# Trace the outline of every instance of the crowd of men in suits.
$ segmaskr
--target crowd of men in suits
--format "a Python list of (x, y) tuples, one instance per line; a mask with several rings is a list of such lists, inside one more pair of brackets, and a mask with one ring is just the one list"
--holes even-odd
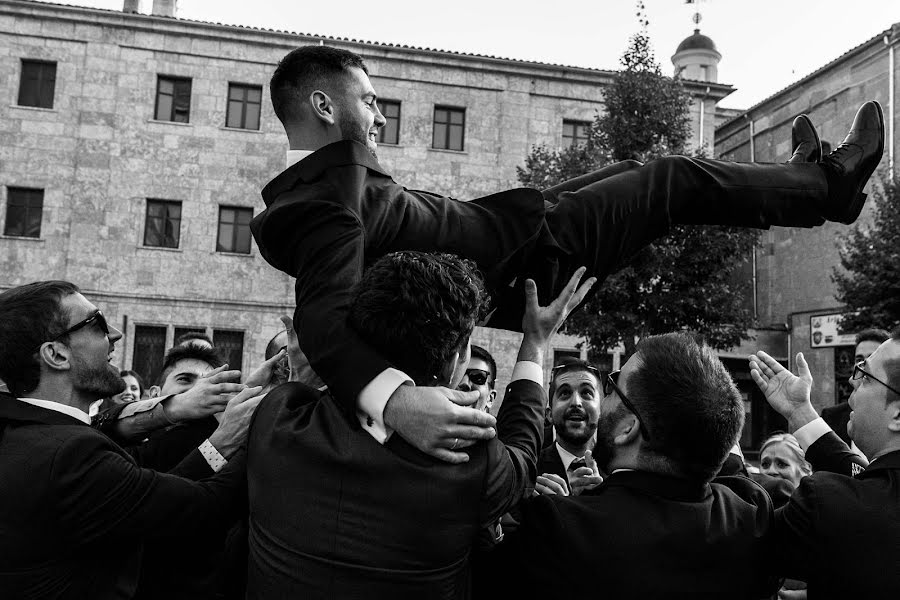
[[(272, 77), (272, 102), (289, 138), (288, 168), (262, 191), (267, 208), (253, 220), (252, 231), (266, 261), (296, 278), (297, 311), (270, 345), (261, 366), (246, 376), (225, 366), (213, 349), (192, 341), (170, 350), (154, 397), (113, 407), (90, 419), (90, 405), (121, 392), (126, 385), (110, 358), (121, 333), (76, 285), (61, 281), (34, 282), (0, 293), (0, 377), (10, 390), (0, 400), (0, 596), (16, 598), (403, 598), (571, 597), (589, 593), (644, 598), (762, 598), (774, 594), (785, 576), (806, 582), (810, 598), (897, 597), (900, 584), (900, 331), (882, 343), (853, 370), (847, 447), (809, 402), (812, 379), (801, 352), (796, 376), (762, 351), (750, 357), (751, 375), (816, 469), (791, 493), (749, 472), (735, 445), (743, 426), (745, 404), (715, 351), (685, 331), (645, 337), (619, 371), (605, 374), (583, 361), (553, 366), (548, 399), (542, 370), (548, 341), (596, 283), (674, 222), (756, 226), (817, 226), (828, 220), (852, 223), (863, 207), (863, 189), (883, 154), (884, 120), (878, 103), (863, 104), (845, 141), (826, 157), (807, 117), (794, 121), (792, 160), (782, 165), (753, 165), (679, 157), (614, 165), (547, 190), (512, 190), (467, 203), (400, 187), (377, 162), (375, 136), (384, 122), (362, 58), (344, 50), (315, 45), (289, 52)], [(469, 340), (479, 322), (520, 330), (523, 338), (501, 408), (492, 415), (496, 363)]]

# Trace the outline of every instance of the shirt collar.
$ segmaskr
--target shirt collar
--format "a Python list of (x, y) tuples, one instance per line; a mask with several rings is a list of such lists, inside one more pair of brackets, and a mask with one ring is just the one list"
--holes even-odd
[(286, 168), (288, 168), (299, 162), (305, 158), (313, 153), (313, 151), (307, 150), (296, 150), (288, 149), (286, 156)]
[(18, 400), (35, 406), (65, 414), (81, 421), (90, 426), (91, 420), (88, 414), (77, 408), (56, 402), (46, 400), (31, 398), (24, 398), (20, 397)]
[(573, 460), (579, 457), (577, 457), (566, 450), (556, 441), (555, 445), (565, 470), (568, 470), (569, 466)]

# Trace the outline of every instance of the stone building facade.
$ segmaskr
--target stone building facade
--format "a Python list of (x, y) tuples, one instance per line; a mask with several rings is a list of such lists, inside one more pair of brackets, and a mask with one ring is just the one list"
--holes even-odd
[[(253, 242), (246, 242), (246, 219), (264, 208), (258, 190), (284, 168), (287, 142), (268, 100), (267, 81), (281, 56), (298, 45), (325, 43), (363, 54), (383, 107), (391, 104), (396, 113), (390, 138), (380, 144), (379, 159), (402, 184), (468, 199), (516, 186), (516, 170), (534, 143), (557, 147), (577, 141), (579, 127), (603, 109), (602, 96), (613, 72), (174, 19), (174, 2), (154, 2), (153, 15), (133, 12), (139, 3), (125, 1), (121, 12), (16, 0), (2, 0), (0, 12), (0, 290), (42, 278), (75, 281), (124, 333), (113, 362), (154, 378), (163, 352), (181, 332), (202, 329), (228, 350), (231, 366), (252, 367), (260, 361), (267, 342), (281, 327), (277, 316), (293, 312), (293, 280), (265, 264)], [(713, 116), (716, 102), (733, 88), (713, 81), (686, 81), (686, 88), (697, 97), (695, 139), (711, 139), (715, 121), (707, 117), (700, 135), (700, 113)], [(473, 341), (486, 346), (498, 359), (501, 392), (515, 361), (516, 334), (478, 329)], [(581, 353), (578, 339), (562, 336), (553, 344), (557, 354)], [(435, 131), (438, 120), (463, 126), (459, 139)]]
[[(900, 24), (894, 24), (826, 65), (719, 126), (716, 132), (715, 155), (723, 158), (741, 161), (782, 162), (790, 156), (790, 130), (792, 119), (803, 112), (810, 116), (823, 141), (835, 147), (843, 139), (859, 106), (867, 100), (879, 100), (885, 112), (887, 141), (880, 171), (895, 170), (895, 156), (900, 145), (895, 134), (900, 116), (895, 100), (900, 67)], [(820, 408), (839, 402), (849, 395), (848, 377), (852, 368), (852, 340), (827, 335), (817, 343), (811, 334), (825, 326), (823, 315), (839, 315), (843, 309), (834, 296), (835, 288), (831, 278), (832, 269), (839, 267), (838, 236), (848, 229), (844, 226), (830, 223), (814, 229), (776, 227), (764, 233), (753, 260), (756, 269), (746, 275), (754, 279), (755, 298), (751, 298), (760, 324), (780, 334), (769, 340), (773, 355), (794, 367), (794, 357), (799, 350), (807, 357), (815, 379), (814, 402)], [(863, 223), (871, 220), (871, 206), (866, 206), (860, 218)]]

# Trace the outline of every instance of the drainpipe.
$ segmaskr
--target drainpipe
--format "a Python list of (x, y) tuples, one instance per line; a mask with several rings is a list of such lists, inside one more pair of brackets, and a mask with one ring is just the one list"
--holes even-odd
[[(758, 287), (757, 264), (757, 250), (755, 246), (751, 251), (752, 273), (752, 289), (753, 311), (754, 320), (758, 319)], [(755, 162), (754, 127), (754, 123), (749, 113), (745, 113), (743, 117), (749, 121), (749, 134), (750, 162)]]
[(704, 142), (704, 131), (705, 109), (705, 102), (710, 92), (710, 88), (711, 87), (707, 86), (704, 94), (700, 100), (699, 130), (699, 139), (698, 148), (702, 149)]
[(888, 133), (889, 143), (888, 147), (889, 159), (889, 169), (892, 176), (894, 173), (894, 157), (895, 135), (894, 115), (895, 111), (895, 46), (892, 41), (892, 36), (885, 35), (883, 39), (884, 44), (888, 46), (888, 50), (889, 68), (888, 72), (889, 76), (888, 102), (889, 106), (888, 111)]

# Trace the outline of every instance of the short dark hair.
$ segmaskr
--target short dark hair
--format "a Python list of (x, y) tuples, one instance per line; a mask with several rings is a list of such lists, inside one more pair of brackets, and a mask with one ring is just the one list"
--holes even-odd
[(141, 376), (136, 372), (132, 370), (121, 370), (119, 376), (123, 378), (127, 376), (133, 377), (136, 381), (139, 387), (139, 395), (142, 396), (145, 390), (145, 385)]
[(490, 388), (493, 389), (496, 383), (497, 368), (495, 360), (487, 350), (478, 345), (472, 344), (471, 347), (471, 358), (479, 358), (488, 364), (490, 372)]
[(174, 346), (178, 346), (192, 340), (201, 340), (206, 342), (213, 346), (214, 344), (212, 339), (204, 333), (200, 332), (188, 332), (181, 335), (175, 339)]
[(455, 352), (460, 350), (471, 334), (476, 323), (487, 307), (488, 299), (483, 280), (474, 262), (449, 254), (402, 251), (384, 256), (367, 269), (354, 291), (348, 321), (351, 327), (369, 344), (396, 367), (405, 372), (419, 385), (431, 385)]
[(168, 375), (179, 361), (191, 359), (205, 362), (213, 368), (217, 368), (224, 364), (224, 361), (215, 349), (204, 346), (193, 344), (189, 344), (181, 346), (174, 346), (167, 351), (165, 355), (163, 366), (158, 382), (159, 386), (163, 386)]
[(69, 312), (60, 305), (64, 297), (80, 292), (79, 288), (70, 282), (54, 280), (35, 282), (13, 288), (0, 294), (0, 377), (13, 395), (20, 397), (34, 390), (40, 383), (40, 362), (36, 355), (42, 344), (59, 336), (68, 326)]
[[(572, 357), (562, 357), (558, 362), (551, 370), (551, 377), (548, 394), (550, 404), (552, 404), (556, 389), (556, 380), (560, 374), (565, 372), (580, 371), (588, 372), (596, 377), (597, 373), (592, 369), (597, 369), (590, 362)], [(556, 371), (555, 368), (565, 365), (566, 369)], [(598, 386), (602, 386), (602, 381), (597, 380)]]
[(891, 338), (891, 334), (886, 330), (879, 328), (869, 328), (859, 332), (856, 336), (855, 344), (857, 345), (863, 342), (870, 341), (876, 342), (880, 344)]
[(270, 94), (275, 114), (283, 124), (296, 118), (295, 108), (303, 103), (314, 90), (323, 88), (326, 80), (339, 81), (339, 77), (349, 68), (356, 67), (368, 74), (367, 68), (361, 56), (350, 51), (328, 46), (313, 45), (296, 48), (281, 59), (270, 81)]
[(629, 378), (626, 392), (639, 413), (650, 436), (644, 447), (650, 461), (677, 475), (707, 482), (717, 473), (741, 432), (744, 419), (743, 401), (729, 373), (712, 348), (687, 333), (679, 332), (642, 338), (635, 351), (640, 364)]
[[(894, 389), (900, 389), (900, 360), (885, 361), (885, 369), (887, 377), (887, 381)], [(890, 338), (892, 342), (900, 343), (900, 326), (898, 326), (891, 331)], [(898, 400), (894, 396), (900, 397), (900, 395), (889, 393), (887, 398), (889, 402)]]

